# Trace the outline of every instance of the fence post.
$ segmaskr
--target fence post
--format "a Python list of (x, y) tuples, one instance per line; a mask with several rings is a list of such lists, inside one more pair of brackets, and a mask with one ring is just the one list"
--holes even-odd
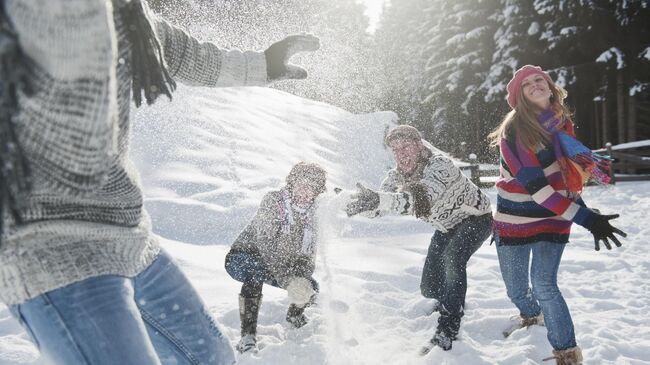
[(478, 164), (476, 162), (477, 158), (476, 154), (472, 153), (470, 153), (468, 157), (471, 165), (469, 166), (471, 178), (470, 179), (476, 186), (480, 187), (480, 175), (478, 170), (479, 168)]
[(605, 146), (607, 151), (607, 155), (612, 159), (612, 164), (609, 173), (610, 179), (610, 183), (615, 186), (616, 182), (616, 181), (614, 169), (614, 162), (613, 160), (614, 158), (612, 150), (612, 146), (611, 142), (607, 142)]

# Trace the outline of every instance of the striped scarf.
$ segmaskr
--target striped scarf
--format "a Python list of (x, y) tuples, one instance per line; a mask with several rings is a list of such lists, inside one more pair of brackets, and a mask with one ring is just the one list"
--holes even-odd
[(575, 138), (573, 123), (570, 119), (563, 117), (559, 112), (555, 113), (552, 109), (547, 109), (538, 116), (539, 123), (543, 126), (551, 133), (554, 152), (560, 167), (561, 172), (568, 191), (576, 193), (581, 192), (585, 183), (591, 180), (599, 184), (608, 184), (610, 181), (609, 172), (611, 168), (611, 161), (608, 157), (597, 154), (592, 151)]
[(301, 249), (301, 253), (304, 255), (311, 256), (315, 253), (316, 243), (315, 227), (313, 223), (315, 211), (315, 204), (311, 204), (302, 206), (292, 202), (288, 189), (281, 189), (282, 199), (282, 206), (280, 207), (281, 223), (281, 228), (284, 234), (290, 235), (291, 229), (296, 223), (294, 216), (294, 214), (299, 216), (303, 223), (303, 233)]

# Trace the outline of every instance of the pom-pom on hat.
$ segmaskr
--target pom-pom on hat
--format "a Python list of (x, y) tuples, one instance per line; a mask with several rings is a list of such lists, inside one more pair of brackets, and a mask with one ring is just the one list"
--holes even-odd
[(547, 82), (552, 83), (552, 80), (549, 75), (538, 66), (530, 65), (526, 65), (515, 71), (512, 79), (508, 82), (507, 87), (507, 101), (509, 106), (513, 109), (517, 106), (517, 96), (521, 88), (522, 83), (525, 78), (531, 75), (536, 74), (542, 75), (547, 81)]
[(421, 140), (422, 136), (420, 132), (415, 128), (411, 126), (407, 125), (398, 125), (389, 131), (385, 138), (385, 144), (389, 145), (392, 140), (399, 138), (404, 138), (414, 140)]

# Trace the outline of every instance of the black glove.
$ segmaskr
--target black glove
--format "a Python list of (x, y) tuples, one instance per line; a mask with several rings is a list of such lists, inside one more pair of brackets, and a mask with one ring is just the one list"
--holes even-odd
[(352, 216), (362, 212), (377, 209), (380, 202), (380, 198), (378, 193), (372, 190), (367, 188), (360, 183), (357, 183), (358, 193), (351, 195), (352, 201), (346, 205), (346, 212), (348, 216)]
[(614, 232), (624, 237), (628, 235), (626, 233), (612, 226), (608, 221), (619, 217), (619, 214), (608, 215), (604, 215), (596, 213), (596, 218), (588, 229), (594, 235), (595, 250), (600, 251), (600, 241), (602, 240), (605, 246), (609, 250), (611, 250), (611, 245), (608, 239), (611, 239), (618, 248), (622, 245), (618, 239), (614, 236)]
[(307, 71), (300, 67), (288, 64), (288, 60), (295, 54), (299, 52), (312, 51), (317, 51), (320, 47), (319, 38), (312, 35), (291, 35), (273, 44), (264, 51), (266, 59), (268, 80), (273, 81), (285, 79), (303, 79), (307, 77)]

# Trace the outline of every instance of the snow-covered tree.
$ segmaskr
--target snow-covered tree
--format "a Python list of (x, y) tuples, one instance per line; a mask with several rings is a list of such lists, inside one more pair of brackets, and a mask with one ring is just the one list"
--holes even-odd
[(643, 54), (650, 44), (650, 1), (588, 1), (562, 2), (546, 0), (536, 0), (533, 4), (540, 15), (551, 14), (541, 29), (542, 38), (553, 56), (548, 66), (554, 69), (558, 79), (569, 92), (571, 105), (575, 108), (577, 124), (586, 128), (578, 129), (580, 136), (596, 148), (608, 141), (620, 143), (637, 139), (637, 124), (650, 123), (650, 118), (637, 118), (637, 101), (643, 103), (649, 101), (650, 64)]
[(430, 0), (401, 0), (399, 1), (390, 1), (385, 4), (379, 26), (375, 33), (376, 45), (376, 56), (379, 61), (381, 69), (375, 75), (376, 81), (379, 86), (378, 97), (378, 108), (385, 110), (393, 110), (398, 114), (401, 123), (406, 123), (416, 125), (422, 129), (422, 121), (429, 120), (430, 111), (427, 111), (422, 103), (425, 87), (424, 83), (426, 58), (424, 54), (424, 44), (426, 44), (426, 33), (422, 26), (426, 19), (424, 11)]
[[(496, 28), (496, 14), (499, 5), (497, 1), (480, 1), (461, 0), (456, 2), (432, 1), (426, 11), (428, 21), (424, 24), (428, 40), (425, 49), (427, 60), (425, 71), (426, 96), (423, 101), (432, 112), (429, 122), (434, 142), (449, 151), (462, 156), (468, 152), (484, 153), (485, 137), (493, 124), (491, 109), (485, 107), (485, 91), (481, 88), (490, 68), (490, 58), (494, 51), (493, 35)], [(463, 144), (464, 149), (458, 149)]]

